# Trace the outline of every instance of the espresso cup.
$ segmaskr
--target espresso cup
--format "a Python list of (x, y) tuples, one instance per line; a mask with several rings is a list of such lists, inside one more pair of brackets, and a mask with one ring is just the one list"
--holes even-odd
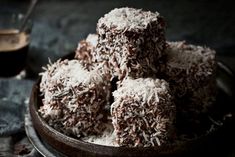
[(30, 42), (30, 36), (32, 25), (32, 20), (30, 20), (26, 23), (26, 27), (21, 31), (19, 31), (19, 29), (23, 21), (23, 14), (14, 12), (6, 11), (0, 11), (0, 20), (1, 18), (0, 27), (0, 77), (10, 77), (14, 76), (18, 74), (25, 68), (28, 51)]

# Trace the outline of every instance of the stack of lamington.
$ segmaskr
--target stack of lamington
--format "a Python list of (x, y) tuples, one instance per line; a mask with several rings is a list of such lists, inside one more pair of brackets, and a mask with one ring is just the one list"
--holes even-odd
[[(131, 8), (122, 8), (118, 9), (114, 9), (99, 20), (97, 26), (97, 35), (89, 35), (87, 39), (79, 43), (75, 58), (79, 59), (85, 66), (92, 66), (104, 61), (108, 62), (112, 76), (119, 79), (117, 91), (113, 91), (114, 100), (112, 106), (112, 113), (113, 123), (118, 139), (119, 145), (151, 145), (160, 144), (152, 136), (159, 133), (161, 137), (161, 129), (166, 129), (167, 125), (153, 133), (152, 134), (151, 129), (155, 129), (154, 124), (158, 120), (150, 121), (159, 116), (168, 121), (164, 123), (162, 119), (158, 121), (164, 125), (173, 122), (174, 110), (174, 104), (176, 104), (177, 114), (181, 115), (185, 114), (192, 115), (207, 111), (209, 106), (215, 101), (215, 72), (216, 68), (215, 51), (205, 47), (189, 45), (184, 42), (166, 42), (165, 37), (165, 23), (162, 17), (157, 13), (148, 12)], [(161, 112), (156, 111), (161, 105), (161, 101), (165, 101)], [(166, 95), (170, 93), (174, 99), (174, 103), (170, 104), (168, 103), (173, 100)], [(165, 91), (165, 94), (161, 95), (157, 89)], [(157, 115), (153, 118), (150, 113)]]
[[(140, 9), (128, 8), (119, 8), (111, 11), (103, 17), (99, 19), (97, 26), (97, 34), (90, 34), (87, 39), (80, 42), (76, 51), (75, 58), (83, 68), (83, 74), (79, 72), (77, 73), (91, 78), (90, 72), (98, 71), (100, 79), (94, 79), (95, 83), (90, 78), (85, 85), (81, 79), (77, 79), (77, 85), (73, 87), (76, 91), (83, 91), (82, 94), (73, 94), (74, 90), (67, 90), (67, 92), (71, 92), (68, 100), (73, 97), (80, 101), (79, 95), (86, 96), (84, 100), (88, 99), (89, 94), (93, 95), (92, 99), (98, 106), (100, 101), (103, 107), (105, 102), (110, 104), (110, 114), (116, 139), (117, 145), (131, 147), (142, 146), (146, 147), (151, 146), (159, 146), (166, 143), (174, 138), (175, 122), (177, 123), (176, 114), (189, 113), (197, 113), (206, 112), (209, 106), (213, 103), (215, 96), (215, 71), (216, 67), (215, 52), (211, 49), (198, 46), (188, 45), (184, 42), (166, 42), (165, 37), (165, 23), (163, 18), (156, 12), (144, 11)], [(102, 107), (97, 107), (95, 110), (87, 111), (95, 107), (87, 101), (85, 106), (89, 106), (82, 112), (89, 113), (89, 127), (83, 126), (80, 130), (75, 127), (80, 126), (79, 119), (71, 119), (72, 127), (71, 132), (77, 136), (78, 132), (82, 132), (88, 128), (89, 130), (97, 124), (92, 124), (92, 120), (98, 119), (98, 121), (102, 119), (97, 112), (102, 113)], [(116, 90), (110, 90), (108, 83), (114, 80), (118, 80)], [(105, 92), (112, 93), (114, 98), (113, 102), (109, 102), (105, 97)], [(71, 114), (78, 110), (75, 102), (69, 104), (71, 105)], [(87, 92), (94, 87), (99, 87), (91, 93)], [(47, 74), (43, 80), (50, 78)], [(40, 90), (45, 94), (46, 88)], [(79, 117), (85, 125), (84, 118)], [(79, 89), (82, 84), (83, 86), (82, 90)], [(102, 84), (105, 88), (100, 88)], [(92, 119), (92, 115), (97, 116)], [(41, 110), (42, 114), (46, 111)], [(89, 84), (94, 84), (92, 87)]]

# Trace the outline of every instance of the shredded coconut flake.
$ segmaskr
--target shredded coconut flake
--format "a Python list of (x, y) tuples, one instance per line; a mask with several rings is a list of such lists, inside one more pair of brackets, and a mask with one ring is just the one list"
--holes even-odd
[(106, 128), (103, 132), (102, 135), (98, 136), (89, 136), (82, 138), (83, 141), (92, 143), (100, 145), (109, 146), (111, 146), (118, 147), (117, 143), (114, 141), (116, 141), (116, 137), (113, 131), (113, 127), (112, 124), (108, 124), (107, 123)]
[(169, 46), (169, 48), (167, 52), (168, 58), (167, 57), (168, 61), (167, 63), (169, 67), (170, 66), (185, 69), (189, 69), (193, 66), (195, 66), (195, 64), (199, 66), (202, 66), (202, 64), (211, 64), (207, 62), (211, 60), (215, 60), (215, 51), (212, 50), (208, 48), (204, 48), (200, 46), (188, 45), (184, 42), (168, 42)]
[(96, 46), (98, 42), (98, 35), (94, 34), (89, 34), (86, 39), (86, 41), (90, 43), (93, 47), (97, 47)]
[(186, 44), (185, 42), (168, 42), (168, 47), (166, 50), (166, 63), (162, 67), (164, 76), (165, 74), (165, 79), (171, 83), (170, 85), (176, 94), (177, 95), (182, 96), (186, 94), (187, 92), (191, 92), (200, 87), (206, 84), (211, 80), (215, 79), (216, 64), (215, 51), (205, 47), (198, 46)]
[(115, 29), (122, 30), (125, 28), (133, 29), (146, 28), (150, 21), (157, 21), (159, 14), (160, 13), (153, 13), (149, 11), (142, 11), (142, 9), (127, 8), (127, 7), (125, 8), (121, 8), (117, 9), (117, 8), (111, 11), (102, 18), (99, 20), (106, 24), (106, 26), (110, 28), (115, 27)]
[(158, 93), (163, 91), (168, 90), (168, 83), (164, 80), (148, 78), (141, 78), (137, 79), (127, 78), (129, 79), (125, 79), (121, 84), (122, 87), (117, 90), (113, 92), (114, 97), (121, 97), (127, 95), (137, 95), (143, 97), (143, 101), (145, 101), (149, 99), (149, 97), (155, 96), (157, 100), (158, 99)]

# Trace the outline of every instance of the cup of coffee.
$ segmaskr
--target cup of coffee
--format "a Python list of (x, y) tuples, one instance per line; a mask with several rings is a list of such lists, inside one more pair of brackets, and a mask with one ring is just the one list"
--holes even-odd
[(19, 29), (23, 21), (23, 14), (7, 11), (0, 11), (0, 20), (1, 18), (0, 27), (0, 77), (10, 77), (14, 76), (18, 74), (25, 68), (28, 51), (30, 42), (30, 36), (32, 25), (32, 21), (30, 20), (27, 22), (26, 27), (22, 30), (20, 31)]

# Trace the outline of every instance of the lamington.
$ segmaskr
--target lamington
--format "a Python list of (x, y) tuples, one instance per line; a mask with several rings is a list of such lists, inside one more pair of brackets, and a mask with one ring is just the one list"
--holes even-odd
[(177, 114), (176, 115), (176, 126), (177, 130), (178, 138), (181, 138), (183, 134), (183, 138), (195, 138), (195, 137), (203, 135), (211, 126), (211, 122), (210, 117), (211, 113), (216, 109), (215, 104), (217, 92), (217, 88), (215, 85), (215, 80), (213, 80), (206, 85), (199, 88), (192, 92), (188, 93), (181, 97), (176, 97), (175, 101), (176, 105)]
[(112, 121), (114, 128), (114, 132), (116, 136), (116, 141), (119, 146), (138, 147), (158, 146), (163, 145), (171, 138), (174, 128), (173, 126), (175, 118), (176, 108), (173, 102), (173, 98), (169, 90), (169, 86), (167, 82), (160, 79), (144, 78), (134, 79), (128, 78), (123, 81), (121, 85), (117, 90), (113, 92), (114, 100), (113, 104), (111, 106), (111, 111)]
[(102, 110), (108, 102), (110, 93), (110, 84), (107, 77), (103, 72), (103, 70), (100, 71), (101, 67), (97, 67), (97, 68), (91, 71), (85, 70), (79, 62), (78, 60), (58, 60), (57, 62), (49, 64), (45, 69), (45, 72), (41, 73), (40, 93), (41, 92), (43, 96), (42, 100), (43, 104), (39, 110), (40, 115), (47, 121), (49, 125), (53, 127), (57, 130), (67, 135), (73, 136), (79, 138), (85, 136), (98, 134), (102, 133), (103, 127), (102, 121), (103, 115)]
[(215, 78), (216, 68), (216, 62), (215, 51), (211, 49), (206, 47), (198, 46), (187, 44), (183, 41), (178, 42), (167, 42), (168, 46), (166, 49), (166, 63), (161, 65), (162, 66), (161, 70), (164, 75), (164, 79), (169, 82), (170, 85), (175, 94), (180, 97), (188, 93), (191, 93), (204, 86), (208, 84), (208, 82), (214, 82)]
[(104, 60), (108, 61), (113, 72), (113, 75), (118, 77), (121, 80), (126, 77), (131, 77), (135, 78), (144, 77), (148, 77), (157, 72), (158, 66), (156, 66), (155, 62), (164, 55), (165, 43), (165, 23), (162, 17), (156, 12), (144, 11), (140, 9), (129, 8), (125, 8), (121, 8), (115, 9), (104, 15), (104, 17), (100, 18), (97, 24), (98, 42), (96, 52), (97, 58), (96, 56), (97, 62), (99, 62)]
[(185, 124), (189, 128), (195, 129), (193, 128), (198, 125), (202, 125), (204, 120), (201, 120), (212, 107), (216, 99), (216, 76), (215, 78), (216, 70), (216, 55), (215, 51), (209, 48), (187, 44), (186, 42), (182, 41), (178, 42), (167, 42), (168, 46), (166, 49), (166, 60), (165, 64), (162, 64), (162, 72), (164, 76), (163, 78), (169, 82), (170, 88), (174, 93), (177, 112), (177, 125)]
[[(187, 110), (189, 114), (193, 112), (194, 112), (197, 114), (203, 113), (202, 114), (206, 113), (211, 110), (212, 107), (216, 100), (217, 92), (216, 81), (215, 79), (210, 81), (205, 85), (200, 87), (190, 93), (188, 93), (186, 98), (188, 101), (188, 105), (186, 106), (190, 105), (191, 106), (190, 108), (194, 110), (194, 111), (189, 112), (187, 108)], [(186, 108), (185, 106), (184, 108)]]
[(91, 70), (95, 68), (98, 64), (95, 57), (96, 57), (96, 53), (95, 49), (98, 42), (98, 35), (94, 34), (89, 34), (86, 39), (79, 42), (75, 53), (75, 59), (79, 60), (79, 61), (86, 69)]

